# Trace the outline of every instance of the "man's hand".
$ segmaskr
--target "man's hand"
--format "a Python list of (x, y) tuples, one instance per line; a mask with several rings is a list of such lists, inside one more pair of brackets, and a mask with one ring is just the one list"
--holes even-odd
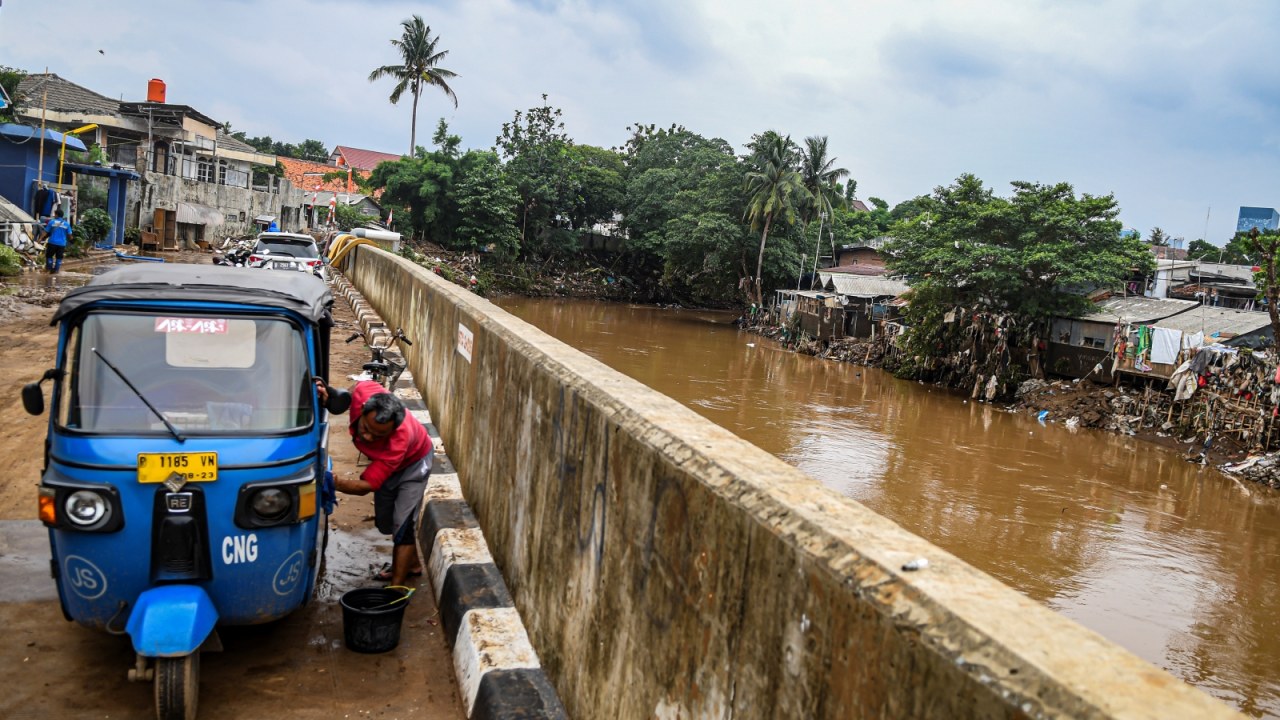
[(340, 475), (335, 477), (335, 486), (336, 490), (345, 494), (358, 495), (365, 495), (374, 491), (373, 487), (366, 482), (358, 478), (352, 478)]
[(319, 399), (319, 403), (322, 407), (327, 405), (328, 397), (329, 396), (328, 389), (322, 379), (317, 376), (314, 381)]

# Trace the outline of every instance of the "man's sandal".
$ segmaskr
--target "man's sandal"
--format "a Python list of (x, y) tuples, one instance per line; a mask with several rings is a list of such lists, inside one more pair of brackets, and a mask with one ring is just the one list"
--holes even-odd
[[(374, 580), (383, 582), (387, 582), (391, 581), (393, 576), (390, 564), (383, 567), (383, 569), (374, 575)], [(421, 569), (416, 571), (410, 571), (406, 577), (413, 578), (422, 576), (423, 572)]]

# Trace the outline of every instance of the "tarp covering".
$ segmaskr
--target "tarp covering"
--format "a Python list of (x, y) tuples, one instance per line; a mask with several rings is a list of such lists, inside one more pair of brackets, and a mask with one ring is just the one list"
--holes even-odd
[(176, 222), (183, 223), (216, 226), (223, 225), (225, 218), (221, 211), (215, 208), (194, 203), (178, 202), (177, 207)]
[(258, 271), (213, 265), (169, 264), (147, 264), (119, 268), (95, 277), (87, 284), (66, 293), (51, 321), (52, 325), (89, 304), (100, 301), (139, 301), (165, 304), (176, 300), (231, 303), (279, 308), (294, 311), (314, 322), (320, 322), (334, 301), (326, 282), (309, 273)]
[[(0, 135), (14, 142), (21, 143), (31, 139), (40, 137), (41, 131), (37, 128), (19, 124), (0, 124)], [(51, 129), (45, 129), (43, 137), (46, 139), (45, 152), (60, 151), (62, 141), (64, 137), (63, 133), (58, 132)], [(87, 150), (82, 140), (74, 136), (66, 135), (66, 148), (82, 152)]]

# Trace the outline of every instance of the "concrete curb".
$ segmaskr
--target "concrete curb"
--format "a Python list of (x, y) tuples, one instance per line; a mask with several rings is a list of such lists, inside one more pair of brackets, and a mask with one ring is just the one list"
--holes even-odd
[[(462, 494), (458, 476), (443, 451), (443, 444), (419, 393), (398, 387), (395, 392), (412, 414), (428, 429), (437, 450), (417, 524), (418, 552), (425, 562), (447, 641), (453, 649), (453, 662), (467, 717), (471, 720), (567, 719), (565, 709), (540, 664), (509, 591), (491, 555), (476, 518)], [(335, 292), (348, 300), (366, 334), (389, 331), (357, 290), (340, 273), (333, 272), (331, 282)], [(409, 371), (401, 375), (401, 383), (416, 387)]]

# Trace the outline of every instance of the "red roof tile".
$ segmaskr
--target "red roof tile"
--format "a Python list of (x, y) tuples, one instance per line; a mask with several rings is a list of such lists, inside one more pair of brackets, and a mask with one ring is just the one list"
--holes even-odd
[(358, 170), (371, 171), (381, 162), (389, 161), (393, 162), (402, 159), (401, 155), (341, 146), (336, 146), (330, 156), (339, 155), (338, 165), (348, 165)]
[[(345, 168), (318, 162), (277, 156), (277, 161), (281, 164), (286, 178), (295, 186), (306, 192), (316, 191), (343, 192), (355, 191), (354, 183), (349, 190), (346, 178), (322, 181), (322, 175), (335, 172), (345, 172)], [(370, 173), (356, 170), (354, 173), (366, 178)]]

